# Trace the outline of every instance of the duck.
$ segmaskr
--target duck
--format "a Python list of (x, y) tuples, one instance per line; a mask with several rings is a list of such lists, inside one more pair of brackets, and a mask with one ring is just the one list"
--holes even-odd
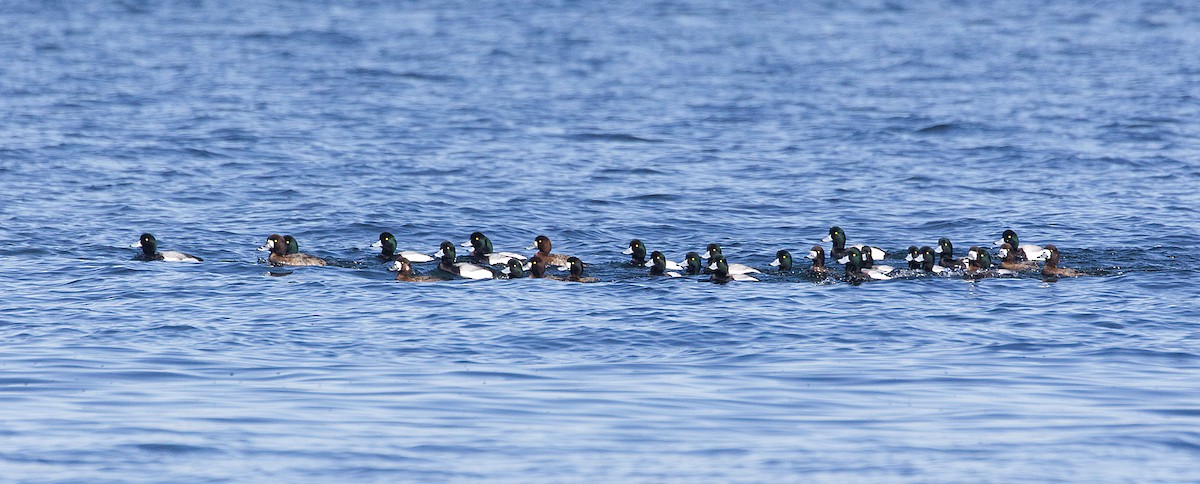
[(884, 274), (890, 273), (896, 269), (890, 265), (879, 265), (875, 264), (873, 254), (875, 252), (872, 247), (870, 251), (866, 248), (862, 248), (861, 252), (863, 260), (862, 263), (862, 269), (867, 270), (872, 270)]
[(1059, 250), (1054, 244), (1048, 244), (1039, 254), (1040, 258), (1044, 258), (1046, 261), (1042, 268), (1042, 273), (1044, 277), (1076, 277), (1084, 274), (1074, 269), (1058, 267), (1060, 260), (1060, 255)]
[(830, 272), (830, 269), (825, 266), (825, 254), (823, 248), (819, 245), (814, 245), (810, 251), (805, 257), (813, 261), (810, 271), (817, 274), (826, 274)]
[(545, 272), (548, 264), (545, 260), (535, 257), (528, 259), (528, 268), (531, 279), (532, 278), (555, 280), (562, 280), (562, 278), (555, 276), (546, 274)]
[(283, 239), (287, 247), (286, 254), (296, 254), (300, 253), (297, 239), (290, 235), (284, 235)]
[(678, 270), (684, 269), (680, 265), (668, 260), (662, 252), (658, 251), (654, 251), (651, 255), (651, 260), (643, 265), (651, 268), (648, 275), (655, 276), (682, 277), (678, 272), (668, 272), (667, 269)]
[(905, 258), (908, 264), (908, 269), (913, 270), (921, 268), (921, 262), (917, 260), (919, 253), (919, 249), (915, 246), (910, 246), (907, 250), (907, 254)]
[(773, 267), (778, 267), (779, 272), (791, 272), (793, 265), (793, 258), (789, 251), (785, 250), (780, 250), (776, 252), (776, 257), (769, 265)]
[(424, 253), (415, 251), (397, 251), (397, 240), (390, 232), (382, 232), (379, 236), (379, 241), (374, 243), (371, 247), (376, 248), (381, 248), (381, 252), (377, 257), (381, 259), (394, 261), (403, 258), (411, 262), (420, 263), (433, 261), (434, 257)]
[(561, 254), (555, 254), (551, 252), (552, 248), (552, 242), (546, 235), (538, 235), (531, 246), (526, 249), (536, 249), (539, 251), (532, 257), (541, 260), (548, 265), (552, 265), (565, 266), (568, 256)]
[(730, 271), (730, 267), (726, 259), (723, 255), (717, 254), (709, 260), (708, 269), (712, 271), (708, 282), (719, 283), (726, 283), (731, 281), (750, 282), (756, 282), (759, 280), (752, 276), (742, 273), (734, 273)]
[(948, 269), (942, 266), (936, 264), (937, 258), (933, 248), (926, 246), (922, 246), (919, 250), (916, 258), (915, 259), (920, 265), (920, 269), (926, 272), (939, 273), (948, 271)]
[[(730, 274), (741, 274), (762, 273), (760, 271), (744, 264), (727, 264)], [(709, 264), (711, 267), (713, 259), (717, 256), (723, 256), (722, 250), (719, 245), (714, 243), (707, 246), (704, 258), (709, 260)]]
[(871, 279), (878, 280), (887, 280), (892, 278), (881, 272), (873, 269), (865, 269), (863, 266), (863, 258), (862, 251), (855, 247), (848, 248), (845, 254), (842, 258), (838, 259), (838, 263), (845, 264), (846, 276), (848, 281), (858, 280), (858, 281)]
[(492, 243), (488, 237), (481, 232), (476, 231), (471, 234), (467, 242), (460, 245), (463, 247), (473, 247), (471, 254), (472, 260), (477, 263), (490, 265), (505, 264), (508, 259), (516, 258), (520, 260), (526, 260), (525, 256), (519, 254), (508, 252), (494, 252)]
[(704, 272), (704, 268), (701, 256), (696, 252), (688, 252), (685, 257), (684, 261), (679, 264), (684, 267), (684, 274), (689, 275), (698, 275)]
[(420, 275), (414, 274), (411, 261), (401, 257), (395, 260), (389, 270), (397, 271), (396, 281), (405, 282), (435, 282), (442, 281), (445, 279), (427, 275)]
[(175, 251), (169, 251), (157, 252), (157, 239), (151, 233), (142, 233), (138, 241), (130, 245), (131, 248), (141, 248), (142, 253), (135, 257), (136, 260), (151, 261), (184, 262), (198, 263), (204, 261), (200, 257)]
[(580, 282), (585, 283), (596, 282), (599, 280), (594, 277), (583, 277), (582, 272), (584, 265), (581, 259), (573, 256), (567, 258), (567, 263), (569, 274), (565, 279), (570, 282)]
[(1008, 229), (1002, 233), (1002, 238), (992, 244), (996, 246), (1000, 246), (1007, 242), (1012, 247), (1016, 249), (1016, 257), (1017, 261), (1029, 261), (1040, 260), (1039, 257), (1043, 257), (1044, 251), (1042, 247), (1032, 244), (1020, 245), (1018, 235), (1014, 230)]
[(1036, 267), (1033, 263), (1027, 262), (1018, 262), (1016, 259), (1016, 252), (1010, 244), (1004, 242), (999, 249), (998, 255), (1001, 259), (1000, 268), (1015, 271), (1022, 271), (1032, 269)]
[[(822, 242), (832, 242), (833, 246), (830, 252), (830, 257), (836, 260), (840, 260), (845, 254), (847, 250), (846, 245), (846, 236), (844, 230), (837, 226), (834, 226), (829, 229), (829, 233), (826, 237), (822, 239)], [(861, 251), (870, 248), (874, 259), (883, 260), (886, 256), (886, 252), (877, 247), (872, 247), (860, 244), (851, 246), (857, 248)]]
[(465, 262), (461, 263), (456, 262), (456, 250), (454, 244), (448, 241), (443, 241), (438, 252), (434, 254), (434, 258), (440, 258), (438, 269), (450, 274), (457, 275), (467, 279), (492, 279), (495, 275), (492, 270), (485, 267), (470, 263)]
[(268, 259), (269, 263), (273, 265), (302, 266), (324, 266), (329, 265), (324, 259), (303, 253), (287, 254), (287, 244), (282, 236), (275, 234), (271, 234), (267, 239), (266, 244), (257, 250), (270, 252)]
[(934, 254), (939, 254), (940, 257), (937, 265), (950, 269), (961, 268), (965, 267), (965, 264), (960, 260), (954, 259), (953, 254), (954, 249), (950, 239), (943, 237), (938, 240), (937, 246), (934, 250)]
[(529, 268), (529, 264), (517, 258), (510, 258), (503, 269), (500, 271), (510, 279), (517, 279), (526, 277), (525, 270)]
[(644, 243), (638, 239), (632, 239), (629, 243), (627, 248), (623, 251), (623, 254), (631, 256), (630, 264), (637, 266), (641, 266), (646, 263), (647, 249)]
[(977, 246), (972, 246), (968, 251), (966, 268), (968, 276), (975, 277), (986, 277), (994, 273), (1004, 275), (1013, 274), (1014, 272), (1010, 270), (1001, 268), (993, 271), (994, 264), (991, 258), (991, 254), (987, 251)]

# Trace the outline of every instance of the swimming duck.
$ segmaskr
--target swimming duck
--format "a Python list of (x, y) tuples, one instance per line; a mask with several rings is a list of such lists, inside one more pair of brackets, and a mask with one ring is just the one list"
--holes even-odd
[(546, 269), (548, 264), (545, 260), (535, 257), (528, 259), (528, 268), (530, 277), (534, 278), (554, 280), (562, 280), (562, 278), (555, 276), (545, 274)]
[(823, 248), (819, 245), (814, 245), (810, 251), (806, 256), (806, 258), (812, 260), (812, 266), (810, 270), (814, 273), (821, 274), (829, 273), (830, 271), (825, 264), (825, 254)]
[(1022, 271), (1032, 269), (1036, 267), (1034, 264), (1027, 262), (1018, 262), (1016, 259), (1016, 252), (1009, 243), (1004, 243), (999, 250), (998, 255), (1001, 259), (1000, 266), (1005, 269), (1015, 271)]
[(561, 266), (566, 265), (568, 256), (561, 254), (557, 254), (551, 253), (552, 247), (552, 243), (548, 237), (544, 235), (538, 235), (531, 246), (526, 249), (537, 249), (538, 251), (532, 258), (540, 259), (548, 265), (557, 265)]
[(500, 271), (510, 279), (516, 279), (526, 277), (525, 270), (529, 268), (530, 264), (516, 258), (510, 258), (505, 267)]
[(879, 265), (875, 264), (873, 254), (875, 250), (861, 249), (862, 259), (862, 269), (867, 270), (872, 270), (884, 274), (890, 273), (896, 269), (892, 266), (888, 265)]
[(571, 256), (567, 260), (569, 274), (566, 278), (567, 281), (574, 282), (595, 282), (599, 280), (594, 277), (583, 277), (582, 272), (584, 265), (580, 258)]
[(467, 279), (490, 279), (494, 277), (494, 273), (490, 269), (471, 263), (456, 263), (456, 250), (454, 244), (448, 241), (445, 241), (440, 244), (440, 248), (438, 252), (434, 254), (434, 258), (440, 258), (438, 269), (451, 274), (458, 275)]
[(778, 267), (779, 272), (789, 272), (792, 270), (793, 262), (793, 258), (789, 251), (785, 250), (780, 250), (776, 252), (776, 257), (769, 265), (773, 267)]
[(402, 257), (395, 260), (389, 270), (397, 271), (396, 281), (405, 282), (432, 282), (443, 281), (444, 279), (432, 276), (424, 275), (417, 275), (413, 273), (412, 263), (408, 260)]
[(481, 232), (476, 231), (471, 234), (469, 240), (460, 245), (463, 247), (473, 247), (471, 254), (473, 261), (477, 263), (492, 265), (499, 264), (505, 264), (508, 259), (516, 258), (520, 260), (526, 259), (524, 255), (508, 252), (494, 252), (492, 243), (488, 237)]
[(681, 277), (681, 275), (675, 272), (667, 272), (668, 269), (677, 270), (683, 270), (680, 265), (668, 260), (662, 252), (658, 251), (654, 251), (651, 255), (651, 260), (645, 263), (644, 266), (650, 267), (649, 275), (654, 276), (660, 276)]
[(936, 264), (937, 258), (933, 248), (927, 246), (922, 246), (919, 250), (915, 260), (920, 264), (920, 268), (926, 272), (941, 273), (949, 270), (944, 267)]
[(882, 280), (887, 280), (892, 278), (880, 271), (863, 268), (863, 258), (862, 251), (854, 247), (847, 249), (845, 254), (842, 258), (838, 259), (838, 263), (845, 264), (846, 276), (848, 280), (865, 280), (869, 279)]
[(647, 249), (644, 243), (638, 239), (634, 239), (629, 242), (628, 248), (623, 251), (623, 254), (630, 255), (631, 257), (630, 263), (636, 266), (640, 266), (646, 263)]
[(994, 264), (991, 258), (991, 254), (987, 251), (979, 247), (974, 246), (969, 249), (967, 259), (967, 274), (971, 277), (985, 277), (992, 274), (997, 274), (1004, 275), (1015, 274), (1012, 270), (1002, 268), (998, 269), (993, 269)]
[(680, 263), (685, 269), (685, 275), (697, 275), (703, 273), (703, 264), (702, 259), (698, 253), (694, 252), (688, 252), (685, 256), (685, 260)]
[(196, 256), (174, 251), (169, 251), (157, 252), (157, 242), (154, 236), (149, 233), (143, 233), (140, 237), (138, 241), (130, 245), (131, 249), (141, 247), (142, 253), (134, 258), (138, 260), (149, 261), (188, 262), (200, 262), (204, 260)]
[[(837, 226), (834, 226), (829, 229), (829, 235), (822, 239), (822, 242), (832, 242), (833, 246), (830, 252), (830, 257), (839, 260), (845, 255), (846, 249), (846, 236), (844, 230)], [(879, 248), (866, 246), (861, 244), (851, 246), (860, 249), (860, 252), (869, 247), (872, 251), (872, 255), (874, 259), (883, 260), (886, 256), (886, 252)]]
[(395, 237), (389, 232), (382, 232), (379, 237), (379, 241), (371, 245), (375, 248), (381, 248), (381, 252), (378, 257), (385, 260), (396, 260), (403, 258), (416, 263), (429, 262), (435, 259), (425, 253), (414, 251), (397, 251), (397, 242)]
[(708, 269), (712, 271), (709, 282), (720, 283), (724, 283), (732, 281), (753, 282), (759, 281), (752, 276), (742, 273), (734, 273), (730, 271), (730, 267), (724, 256), (718, 253), (712, 257), (709, 261)]
[(907, 254), (904, 260), (908, 261), (908, 269), (921, 269), (921, 262), (917, 260), (919, 249), (915, 246), (910, 246), (907, 251)]
[(267, 239), (266, 244), (257, 250), (270, 252), (268, 259), (269, 263), (276, 265), (301, 266), (326, 266), (327, 262), (323, 259), (303, 253), (287, 254), (287, 244), (282, 236), (275, 234), (271, 234)]
[(1008, 229), (1003, 232), (1002, 238), (994, 243), (995, 246), (999, 246), (1005, 243), (1016, 249), (1016, 255), (1017, 261), (1029, 261), (1040, 260), (1044, 253), (1042, 247), (1030, 244), (1023, 245), (1019, 244), (1019, 240), (1015, 231)]
[(1075, 269), (1057, 267), (1060, 260), (1060, 252), (1054, 244), (1049, 244), (1039, 253), (1039, 257), (1047, 260), (1041, 270), (1044, 277), (1076, 277), (1083, 274)]
[[(741, 274), (762, 273), (760, 271), (744, 264), (727, 264), (730, 274)], [(722, 248), (716, 243), (707, 245), (706, 252), (703, 257), (709, 260), (709, 264), (711, 267), (713, 259), (717, 256), (723, 256)]]
[(287, 247), (286, 254), (298, 254), (299, 252), (298, 241), (293, 236), (289, 235), (284, 235), (284, 241)]
[(950, 239), (943, 237), (938, 240), (937, 246), (933, 252), (940, 255), (938, 265), (949, 269), (962, 268), (966, 265), (960, 260), (954, 259), (953, 254), (954, 249)]

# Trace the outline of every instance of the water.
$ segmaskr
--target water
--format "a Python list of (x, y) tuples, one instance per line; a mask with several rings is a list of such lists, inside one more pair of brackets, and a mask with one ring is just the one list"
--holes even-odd
[[(0, 468), (16, 481), (763, 481), (1194, 480), (1200, 473), (1197, 247), (1200, 9), (1188, 2), (905, 2), (457, 3), (139, 2), (7, 2), (0, 19), (0, 357)], [(634, 236), (674, 259), (719, 242), (730, 260), (764, 268), (781, 247), (800, 257), (833, 225), (893, 253), (949, 236), (960, 254), (1016, 228), (1025, 243), (1056, 243), (1066, 265), (1090, 273), (1077, 279), (912, 277), (857, 286), (766, 273), (763, 283), (718, 285), (646, 277), (619, 253)], [(503, 250), (523, 250), (538, 233), (552, 237), (556, 251), (580, 256), (603, 282), (587, 285), (531, 280), (397, 284), (368, 247), (384, 229), (397, 235), (401, 248), (429, 251), (481, 229)], [(272, 272), (255, 249), (272, 233), (294, 234), (304, 251), (336, 261), (334, 266)], [(205, 264), (141, 263), (127, 246), (144, 230), (157, 235), (161, 249), (195, 253)]]

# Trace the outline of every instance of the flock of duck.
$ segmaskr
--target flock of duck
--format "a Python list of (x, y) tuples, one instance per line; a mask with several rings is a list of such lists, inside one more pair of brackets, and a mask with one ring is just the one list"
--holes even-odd
[[(430, 282), (461, 278), (467, 279), (518, 278), (528, 277), (592, 283), (598, 279), (582, 275), (586, 264), (578, 258), (552, 252), (552, 241), (540, 234), (527, 249), (538, 251), (531, 256), (510, 252), (496, 252), (490, 239), (481, 232), (475, 232), (460, 246), (472, 248), (468, 256), (459, 257), (452, 241), (441, 242), (438, 252), (431, 255), (418, 251), (398, 250), (397, 240), (391, 233), (383, 232), (372, 246), (379, 249), (378, 259), (391, 263), (388, 269), (397, 272), (396, 280), (406, 282)], [(1021, 245), (1015, 230), (1005, 230), (997, 242), (999, 263), (994, 262), (990, 251), (973, 245), (962, 258), (955, 258), (953, 245), (948, 238), (940, 238), (936, 248), (910, 246), (904, 258), (909, 271), (936, 273), (956, 271), (973, 278), (1038, 271), (1045, 277), (1072, 277), (1082, 275), (1077, 270), (1059, 267), (1060, 255), (1056, 246)], [(642, 241), (634, 238), (624, 251), (632, 266), (649, 268), (648, 275), (671, 277), (706, 274), (709, 282), (756, 281), (760, 270), (743, 264), (728, 263), (718, 244), (709, 244), (704, 254), (689, 251), (681, 263), (671, 261), (660, 251), (649, 252)], [(803, 271), (816, 278), (838, 278), (853, 283), (888, 279), (903, 269), (876, 263), (888, 256), (881, 248), (860, 244), (847, 247), (845, 231), (835, 225), (821, 242), (833, 242), (828, 255), (845, 269), (840, 273), (826, 266), (825, 249), (815, 244), (804, 258), (811, 260), (811, 266)], [(329, 263), (321, 258), (300, 252), (297, 240), (293, 236), (273, 234), (259, 250), (270, 252), (266, 261), (275, 266), (324, 266)], [(158, 251), (157, 241), (152, 234), (144, 233), (131, 247), (142, 249), (136, 259), (149, 261), (202, 262), (200, 257), (173, 251)], [(779, 250), (770, 265), (772, 270), (787, 274), (796, 270), (790, 251)], [(420, 275), (414, 269), (414, 264), (434, 262), (438, 263), (434, 269)], [(567, 273), (564, 277), (547, 274), (551, 266)]]

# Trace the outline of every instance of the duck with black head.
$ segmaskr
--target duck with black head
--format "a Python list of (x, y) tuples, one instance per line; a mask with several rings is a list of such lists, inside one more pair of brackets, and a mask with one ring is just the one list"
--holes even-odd
[(777, 267), (779, 272), (791, 272), (793, 267), (793, 258), (789, 251), (785, 250), (777, 250), (776, 257), (769, 265), (773, 267)]
[(537, 279), (562, 280), (562, 278), (556, 276), (545, 274), (548, 264), (545, 260), (535, 257), (533, 257), (528, 260), (528, 272), (530, 277)]
[(918, 247), (914, 246), (910, 246), (907, 250), (907, 254), (905, 258), (908, 265), (908, 269), (913, 270), (921, 268), (921, 262), (917, 260), (919, 253)]
[(887, 280), (892, 278), (879, 271), (872, 269), (865, 269), (863, 266), (863, 258), (862, 251), (858, 248), (852, 247), (847, 249), (845, 255), (836, 262), (845, 264), (845, 273), (847, 282), (859, 282), (867, 280)]
[(440, 259), (437, 269), (452, 275), (457, 275), (466, 279), (491, 279), (495, 277), (495, 273), (489, 268), (471, 263), (463, 262), (456, 262), (457, 255), (454, 244), (448, 241), (445, 241), (440, 244), (440, 248), (438, 252), (434, 254), (434, 257)]
[(733, 281), (746, 282), (758, 282), (758, 279), (748, 274), (732, 272), (726, 259), (722, 254), (718, 254), (710, 258), (708, 268), (712, 273), (707, 282), (720, 283), (724, 283)]
[(934, 250), (934, 253), (939, 255), (938, 265), (948, 269), (960, 269), (965, 267), (964, 261), (956, 260), (953, 255), (954, 250), (953, 245), (948, 238), (943, 237), (938, 240), (937, 246)]
[(268, 262), (273, 265), (302, 266), (325, 266), (329, 264), (324, 259), (303, 253), (287, 254), (287, 243), (283, 237), (277, 234), (273, 234), (268, 237), (265, 245), (258, 248), (259, 251), (269, 251)]
[(949, 271), (949, 269), (936, 264), (937, 258), (934, 249), (928, 246), (922, 246), (918, 251), (917, 256), (913, 259), (919, 264), (919, 268), (925, 272), (938, 273)]
[(524, 272), (530, 268), (530, 263), (522, 261), (521, 259), (514, 258), (510, 258), (501, 272), (505, 276), (510, 279), (518, 279), (526, 277), (526, 272)]
[[(736, 263), (731, 264), (726, 261), (730, 274), (745, 274), (762, 273), (759, 270), (744, 264)], [(724, 257), (723, 255), (722, 248), (717, 244), (713, 243), (708, 245), (705, 253), (703, 257), (709, 260), (709, 265), (711, 266), (714, 259), (719, 256)]]
[(473, 248), (470, 254), (473, 262), (486, 265), (505, 264), (509, 259), (516, 258), (524, 261), (525, 256), (510, 252), (495, 252), (491, 240), (481, 232), (477, 231), (471, 234), (467, 242), (465, 242), (460, 246)]
[(202, 258), (192, 255), (174, 251), (157, 252), (157, 240), (151, 233), (143, 233), (140, 237), (138, 241), (130, 245), (131, 248), (141, 248), (141, 253), (135, 256), (135, 260), (150, 261), (183, 262), (189, 262), (194, 263), (203, 262)]
[(704, 272), (703, 262), (701, 256), (696, 252), (688, 252), (685, 256), (685, 260), (679, 264), (684, 267), (684, 275), (698, 275)]
[(382, 232), (379, 236), (379, 240), (371, 245), (372, 247), (381, 249), (381, 253), (377, 257), (382, 260), (393, 261), (403, 258), (413, 263), (433, 262), (434, 258), (427, 254), (416, 251), (403, 251), (397, 250), (398, 243), (396, 237), (389, 232)]
[(596, 282), (599, 280), (594, 277), (586, 277), (582, 275), (584, 264), (578, 257), (572, 257), (567, 258), (567, 264), (569, 273), (565, 280), (571, 282), (580, 282), (585, 283)]
[(673, 270), (683, 270), (681, 266), (672, 261), (668, 261), (664, 254), (659, 251), (654, 251), (651, 255), (651, 260), (645, 263), (644, 266), (650, 267), (649, 275), (654, 276), (682, 277), (679, 273), (673, 272), (668, 272), (668, 269)]
[(632, 239), (629, 243), (627, 248), (622, 253), (626, 255), (631, 255), (630, 264), (637, 266), (641, 266), (646, 263), (647, 249), (644, 243), (638, 239)]
[(1044, 253), (1042, 247), (1031, 244), (1020, 244), (1018, 236), (1014, 230), (1009, 229), (1002, 232), (1002, 238), (993, 243), (996, 247), (1007, 243), (1016, 250), (1015, 258), (1019, 262), (1040, 260)]
[[(846, 243), (847, 239), (844, 230), (838, 226), (834, 226), (829, 229), (828, 235), (822, 239), (822, 242), (832, 242), (832, 247), (829, 254), (832, 259), (839, 260), (844, 256), (847, 250)], [(886, 253), (882, 249), (861, 244), (857, 244), (850, 247), (859, 248), (860, 252), (869, 248), (873, 251), (872, 255), (875, 260), (882, 260), (886, 257)]]
[(542, 235), (538, 235), (531, 246), (526, 249), (537, 249), (538, 251), (532, 258), (540, 259), (547, 265), (565, 266), (568, 256), (563, 254), (558, 254), (552, 253), (552, 243), (548, 236)]

